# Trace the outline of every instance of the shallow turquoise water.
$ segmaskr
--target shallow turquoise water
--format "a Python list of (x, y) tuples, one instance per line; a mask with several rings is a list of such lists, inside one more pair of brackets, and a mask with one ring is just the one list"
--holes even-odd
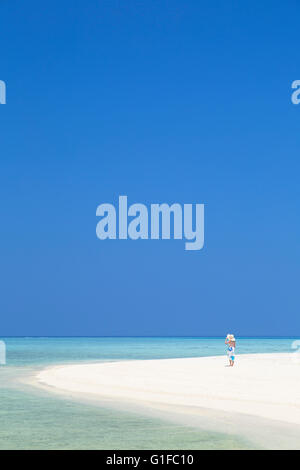
[[(224, 338), (1, 338), (6, 342), (7, 352), (7, 364), (0, 367), (0, 449), (204, 449), (229, 449), (251, 448), (251, 443), (245, 441), (238, 436), (234, 437), (219, 433), (205, 432), (195, 428), (167, 423), (159, 419), (154, 419), (127, 412), (121, 412), (107, 408), (81, 403), (45, 392), (23, 384), (20, 378), (30, 376), (40, 369), (50, 364), (90, 361), (113, 361), (118, 360), (205, 356), (225, 354)], [(243, 338), (238, 340), (238, 353), (290, 352), (293, 339), (251, 339)]]
[[(224, 338), (183, 338), (171, 338), (167, 337), (151, 338), (138, 337), (126, 338), (110, 338), (106, 337), (102, 338), (97, 337), (85, 338), (28, 338), (1, 338), (6, 342), (7, 352), (7, 364), (20, 366), (37, 365), (46, 365), (60, 363), (86, 361), (99, 361), (133, 359), (151, 359), (185, 357), (192, 357), (221, 355), (225, 353)], [(237, 345), (237, 354), (251, 353), (290, 352), (293, 339), (261, 338), (239, 338)]]

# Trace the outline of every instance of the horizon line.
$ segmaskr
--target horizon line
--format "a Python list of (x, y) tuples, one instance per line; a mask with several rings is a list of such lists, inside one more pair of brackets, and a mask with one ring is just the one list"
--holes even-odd
[[(82, 335), (84, 336), (78, 335), (4, 335), (0, 337), (1, 338), (199, 338), (209, 339), (218, 338), (223, 338), (227, 335), (205, 335), (201, 336), (189, 335)], [(300, 335), (283, 335), (285, 336), (271, 335), (236, 335), (237, 337), (247, 339), (255, 338), (268, 339), (282, 339), (299, 338)]]

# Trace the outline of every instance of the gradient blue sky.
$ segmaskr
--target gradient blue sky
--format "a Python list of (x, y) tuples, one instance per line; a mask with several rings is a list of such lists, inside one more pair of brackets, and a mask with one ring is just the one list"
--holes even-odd
[[(0, 3), (0, 28), (1, 48), (0, 79), (7, 82), (7, 106), (0, 105), (1, 159), (0, 188), (1, 212), (1, 335), (223, 335), (231, 331), (238, 335), (300, 335), (299, 269), (300, 209), (299, 179), (300, 107), (291, 104), (291, 82), (300, 78), (299, 55), (300, 6), (298, 1), (205, 1), (149, 0), (21, 1), (12, 0)], [(117, 203), (119, 194), (128, 194), (129, 203), (206, 203), (205, 248), (199, 252), (185, 251), (182, 241), (101, 241), (96, 238), (96, 207), (103, 202)]]

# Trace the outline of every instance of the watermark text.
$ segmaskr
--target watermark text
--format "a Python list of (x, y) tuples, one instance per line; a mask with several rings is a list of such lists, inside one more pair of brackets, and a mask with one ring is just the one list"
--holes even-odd
[(154, 240), (163, 239), (167, 239), (186, 240), (185, 247), (186, 250), (201, 250), (204, 245), (204, 204), (185, 204), (173, 203), (171, 206), (165, 203), (159, 204), (151, 204), (149, 208), (145, 205), (140, 203), (136, 203), (129, 206), (127, 196), (120, 196), (118, 210), (114, 205), (107, 203), (102, 204), (97, 207), (96, 216), (101, 217), (96, 228), (96, 235), (100, 240), (111, 239), (150, 239)]
[(295, 80), (292, 84), (292, 89), (296, 90), (292, 93), (291, 99), (293, 104), (297, 105), (300, 104), (300, 80)]
[(4, 341), (0, 341), (0, 365), (6, 365), (6, 345)]
[(6, 104), (6, 83), (4, 81), (0, 80), (0, 104)]

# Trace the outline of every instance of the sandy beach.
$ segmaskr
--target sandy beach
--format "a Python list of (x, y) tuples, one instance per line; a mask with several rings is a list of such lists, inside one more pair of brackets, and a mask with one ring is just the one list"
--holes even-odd
[(236, 365), (232, 368), (227, 367), (227, 360), (223, 356), (215, 357), (129, 361), (57, 366), (48, 368), (39, 373), (36, 378), (40, 384), (52, 387), (65, 392), (91, 396), (95, 399), (109, 398), (113, 400), (139, 404), (154, 409), (165, 405), (173, 407), (183, 407), (202, 408), (249, 415), (300, 425), (300, 364), (295, 361), (293, 354), (253, 354), (238, 356)]

